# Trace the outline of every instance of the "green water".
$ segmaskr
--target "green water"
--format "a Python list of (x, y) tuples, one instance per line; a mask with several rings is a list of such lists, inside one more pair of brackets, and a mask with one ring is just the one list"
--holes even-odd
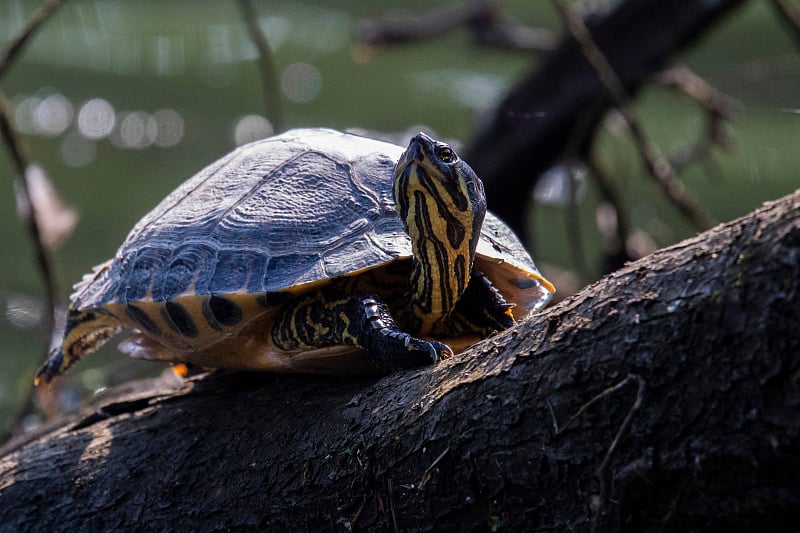
[[(264, 114), (262, 90), (255, 57), (234, 2), (127, 2), (71, 0), (47, 23), (1, 85), (15, 102), (61, 94), (77, 109), (90, 98), (104, 98), (118, 111), (174, 110), (182, 117), (185, 132), (176, 146), (125, 149), (106, 139), (78, 144), (94, 154), (73, 167), (61, 156), (66, 137), (76, 138), (74, 121), (64, 133), (51, 137), (34, 133), (22, 136), (30, 158), (44, 168), (67, 203), (80, 211), (80, 221), (73, 236), (54, 257), (62, 302), (66, 302), (70, 286), (94, 265), (111, 256), (134, 223), (180, 182), (234, 147), (234, 126), (243, 115)], [(433, 41), (365, 54), (348, 40), (361, 16), (381, 13), (390, 3), (350, 2), (343, 9), (337, 2), (259, 2), (260, 21), (270, 33), (279, 70), (300, 62), (319, 84), (283, 99), (286, 126), (360, 127), (384, 131), (401, 131), (424, 124), (444, 137), (467, 140), (479, 115), (531, 66), (524, 54), (474, 49), (466, 32), (458, 31)], [(683, 174), (690, 189), (719, 222), (744, 214), (763, 201), (786, 194), (798, 186), (800, 122), (800, 60), (786, 33), (763, 3), (752, 2), (725, 22), (704, 42), (680, 58), (722, 90), (741, 100), (741, 111), (731, 130), (736, 144), (730, 153), (715, 151), (711, 163), (690, 168)], [(45, 342), (35, 320), (42, 289), (33, 266), (30, 242), (14, 213), (11, 165), (3, 148), (0, 167), (4, 192), (0, 199), (0, 363), (0, 429), (26, 397)], [(624, 141), (605, 132), (600, 141), (612, 177), (623, 191), (635, 224), (649, 232), (659, 246), (693, 234), (642, 175), (636, 154)], [(665, 89), (650, 89), (638, 99), (637, 109), (654, 141), (667, 152), (696, 136), (704, 124), (694, 105)], [(537, 210), (537, 261), (571, 268), (562, 211), (546, 207)], [(99, 373), (89, 361), (74, 373), (72, 390), (88, 392), (129, 374), (132, 363), (106, 348), (93, 361), (110, 369)], [(549, 2), (508, 1), (509, 11), (522, 22), (559, 28)], [(8, 38), (32, 11), (37, 2), (8, 0), (0, 4), (0, 42)], [(587, 191), (580, 220), (589, 244), (594, 243), (594, 191)], [(140, 362), (133, 372), (157, 372), (162, 367)], [(395, 2), (397, 6), (424, 7), (431, 3)], [(588, 246), (590, 262), (596, 247)]]

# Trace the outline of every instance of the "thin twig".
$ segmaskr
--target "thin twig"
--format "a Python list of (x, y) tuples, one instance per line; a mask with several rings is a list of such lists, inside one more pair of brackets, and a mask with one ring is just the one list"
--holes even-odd
[[(37, 208), (30, 193), (26, 173), (29, 166), (24, 150), (11, 125), (9, 112), (10, 108), (9, 102), (4, 92), (0, 88), (0, 132), (14, 162), (18, 176), (19, 187), (28, 205), (26, 224), (29, 233), (34, 244), (36, 261), (45, 286), (45, 326), (48, 333), (46, 349), (47, 350), (55, 322), (54, 317), (57, 288), (50, 255), (41, 237), (41, 231), (36, 213)], [(8, 40), (6, 45), (0, 52), (0, 79), (4, 75), (36, 32), (63, 3), (63, 0), (45, 0), (32, 15), (20, 32)]]
[[(37, 207), (32, 199), (26, 174), (29, 165), (22, 146), (11, 125), (9, 112), (10, 106), (5, 94), (0, 88), (0, 132), (13, 160), (18, 175), (19, 189), (28, 205), (26, 226), (34, 244), (36, 261), (45, 286), (45, 324), (48, 337), (47, 350), (54, 325), (55, 302), (57, 290), (49, 253), (41, 238), (41, 232), (36, 214)], [(45, 0), (37, 9), (18, 34), (11, 37), (0, 53), (0, 80), (36, 32), (62, 4), (64, 0)]]
[(715, 146), (726, 150), (732, 143), (725, 126), (727, 121), (731, 120), (739, 106), (737, 102), (712, 86), (702, 78), (683, 65), (664, 70), (656, 77), (656, 81), (669, 88), (677, 90), (699, 105), (706, 113), (706, 129), (697, 140), (675, 151), (669, 158), (671, 165), (678, 171), (695, 162), (708, 157)]
[[(46, 359), (55, 323), (55, 305), (57, 289), (49, 252), (42, 239), (41, 229), (36, 214), (36, 206), (31, 195), (26, 174), (29, 166), (25, 151), (14, 130), (10, 120), (10, 104), (5, 94), (0, 88), (0, 134), (10, 154), (17, 174), (18, 190), (28, 205), (24, 222), (33, 244), (35, 260), (44, 284), (45, 294), (44, 326), (47, 334), (42, 360)], [(45, 0), (33, 14), (22, 29), (8, 40), (0, 51), (0, 79), (4, 76), (35, 33), (63, 3), (63, 0)], [(35, 394), (32, 389), (28, 394), (26, 401), (13, 421), (3, 433), (2, 438), (3, 442), (20, 424), (25, 415), (33, 411)]]
[[(2, 89), (0, 89), (0, 133), (13, 161), (15, 169), (21, 180), (23, 189), (27, 193), (27, 184), (24, 175), (28, 165), (27, 158), (21, 143), (15, 134), (10, 119), (10, 102)], [(31, 201), (30, 195), (27, 200)]]
[(553, 429), (555, 435), (560, 435), (560, 430), (557, 418), (553, 407), (551, 403), (548, 398), (548, 400), (546, 400), (546, 404), (549, 410), (551, 417)]
[(393, 486), (392, 479), (388, 477), (387, 482), (387, 491), (388, 495), (390, 512), (392, 520), (393, 527), (393, 531), (396, 533), (400, 532), (399, 531), (398, 523), (393, 501), (394, 497), (393, 492)]
[[(45, 293), (44, 326), (46, 337), (43, 354), (40, 360), (44, 361), (47, 357), (55, 321), (55, 304), (57, 289), (49, 252), (43, 242), (36, 212), (37, 207), (32, 200), (25, 171), (29, 166), (22, 146), (15, 134), (9, 119), (9, 103), (5, 94), (0, 88), (0, 134), (10, 154), (17, 174), (15, 181), (19, 184), (16, 188), (19, 194), (23, 194), (28, 209), (20, 212), (25, 212), (24, 222), (33, 244), (35, 260), (44, 284)], [(6, 442), (21, 425), (24, 418), (31, 413), (35, 412), (35, 391), (30, 389), (24, 402), (6, 427), (0, 433), (0, 442)]]
[(616, 435), (608, 449), (604, 458), (596, 472), (600, 486), (600, 492), (599, 499), (593, 520), (592, 531), (597, 532), (600, 519), (603, 512), (603, 508), (609, 496), (609, 477), (607, 471), (612, 458), (620, 441), (627, 431), (632, 421), (633, 416), (642, 404), (645, 382), (643, 378), (636, 374), (629, 374), (624, 383), (634, 379), (637, 383), (637, 394), (634, 403), (620, 426)]
[(276, 133), (283, 131), (283, 116), (277, 71), (272, 52), (267, 38), (260, 26), (257, 14), (250, 0), (239, 0), (239, 7), (251, 38), (259, 53), (259, 64), (264, 92), (266, 116)]
[(667, 87), (678, 90), (698, 104), (708, 113), (719, 115), (730, 120), (740, 106), (736, 100), (717, 89), (690, 69), (684, 65), (678, 65), (663, 70), (656, 76), (655, 81)]
[(418, 485), (418, 490), (423, 490), (432, 477), (432, 471), (436, 466), (445, 456), (450, 450), (449, 445), (432, 463), (425, 471), (422, 476)]
[(725, 130), (723, 122), (719, 116), (715, 115), (708, 115), (706, 121), (706, 127), (704, 132), (698, 135), (698, 138), (693, 142), (677, 148), (670, 154), (669, 159), (670, 163), (676, 170), (681, 171), (694, 163), (711, 160), (710, 158), (713, 148), (718, 147), (725, 148), (729, 143), (729, 139)]
[(10, 153), (17, 173), (18, 189), (23, 195), (28, 205), (24, 222), (34, 245), (35, 260), (45, 287), (45, 297), (46, 307), (44, 315), (47, 334), (47, 343), (45, 351), (49, 348), (49, 343), (54, 324), (55, 303), (57, 290), (50, 254), (41, 238), (41, 232), (36, 214), (37, 207), (31, 196), (26, 175), (29, 165), (22, 146), (15, 134), (9, 118), (9, 102), (4, 92), (0, 88), (0, 134)]
[(772, 5), (781, 18), (787, 25), (791, 29), (795, 39), (800, 46), (800, 9), (784, 0), (771, 0)]
[(667, 196), (699, 231), (707, 229), (712, 225), (711, 219), (700, 209), (689, 195), (674, 170), (666, 159), (658, 153), (655, 147), (648, 139), (632, 109), (626, 89), (606, 58), (597, 46), (582, 19), (559, 0), (552, 0), (554, 5), (561, 15), (568, 30), (580, 47), (585, 57), (597, 74), (601, 82), (605, 87), (625, 120), (647, 168)]
[(19, 53), (33, 35), (63, 2), (63, 0), (45, 0), (33, 14), (19, 33), (8, 40), (0, 52), (0, 79), (2, 78), (15, 59), (19, 56)]
[(353, 516), (349, 522), (349, 528), (351, 531), (355, 528), (356, 524), (360, 517), (365, 507), (367, 500), (367, 494), (364, 494), (360, 503), (356, 511)]
[(569, 196), (565, 212), (566, 216), (566, 226), (569, 244), (569, 249), (572, 261), (581, 279), (581, 284), (588, 284), (592, 276), (591, 275), (585, 255), (582, 236), (580, 228), (580, 210), (578, 209), (577, 194), (577, 181), (574, 168), (570, 165), (566, 165), (566, 170), (568, 175), (569, 185)]
[(578, 208), (577, 187), (577, 179), (575, 166), (572, 160), (584, 160), (585, 140), (593, 128), (589, 113), (577, 119), (572, 133), (564, 144), (561, 156), (568, 180), (568, 195), (566, 205), (564, 210), (569, 252), (573, 264), (582, 284), (588, 284), (592, 277), (585, 254), (582, 235), (580, 228), (580, 212)]
[(560, 429), (557, 433), (557, 435), (564, 431), (590, 407), (599, 401), (627, 386), (633, 379), (632, 375), (630, 375), (615, 385), (604, 390), (600, 393), (592, 398), (586, 403), (580, 407)]
[(605, 169), (596, 153), (590, 153), (587, 159), (589, 170), (596, 185), (602, 197), (611, 207), (615, 213), (616, 223), (614, 228), (617, 242), (612, 242), (610, 248), (606, 253), (602, 275), (615, 270), (623, 265), (625, 261), (632, 259), (627, 252), (626, 244), (632, 234), (632, 225), (628, 211), (625, 206), (622, 196), (609, 178)]

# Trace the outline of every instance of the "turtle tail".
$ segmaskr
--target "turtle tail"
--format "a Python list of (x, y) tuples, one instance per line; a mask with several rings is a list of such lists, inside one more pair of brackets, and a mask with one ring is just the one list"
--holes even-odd
[(43, 384), (49, 384), (53, 378), (60, 374), (63, 370), (62, 369), (64, 358), (62, 346), (59, 345), (49, 353), (48, 357), (44, 364), (38, 370), (34, 379), (34, 385), (38, 387)]
[(121, 330), (121, 324), (114, 317), (92, 311), (80, 311), (70, 307), (62, 343), (50, 352), (47, 359), (35, 376), (34, 383), (37, 386), (50, 383), (55, 377), (61, 374), (75, 362), (83, 356), (93, 352), (98, 349)]

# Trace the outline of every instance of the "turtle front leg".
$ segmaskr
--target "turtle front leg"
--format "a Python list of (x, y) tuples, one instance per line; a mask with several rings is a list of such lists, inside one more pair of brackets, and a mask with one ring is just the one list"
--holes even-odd
[(511, 310), (515, 305), (507, 302), (500, 292), (493, 285), (487, 276), (473, 268), (467, 288), (457, 304), (451, 319), (453, 324), (466, 331), (474, 332), (483, 339), (496, 332), (504, 330), (512, 326), (515, 322)]
[(376, 295), (341, 295), (330, 285), (295, 301), (289, 302), (276, 318), (272, 331), (273, 343), (282, 350), (291, 351), (342, 344), (350, 345), (366, 350), (375, 364), (381, 369), (387, 371), (404, 368), (410, 368), (434, 363), (443, 357), (452, 356), (452, 350), (446, 345), (433, 340), (428, 341), (414, 337), (400, 329), (383, 300)]

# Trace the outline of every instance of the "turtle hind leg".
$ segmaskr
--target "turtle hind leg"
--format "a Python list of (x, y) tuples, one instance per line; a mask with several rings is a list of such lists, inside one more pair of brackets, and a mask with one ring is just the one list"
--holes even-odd
[(272, 331), (273, 342), (281, 349), (289, 351), (343, 344), (365, 349), (377, 367), (385, 371), (415, 367), (434, 363), (443, 357), (452, 355), (450, 348), (439, 342), (419, 339), (401, 330), (392, 316), (388, 307), (379, 296), (371, 295), (344, 295), (333, 286), (328, 286), (287, 304), (276, 319)]
[(113, 317), (91, 311), (78, 311), (71, 308), (68, 313), (63, 342), (50, 352), (46, 361), (37, 372), (34, 381), (34, 385), (48, 384), (52, 379), (61, 374), (75, 362), (83, 356), (95, 351), (112, 337), (120, 331), (121, 327), (118, 321)]
[(481, 338), (485, 338), (494, 333), (511, 327), (515, 322), (511, 310), (515, 305), (507, 302), (500, 292), (493, 285), (487, 276), (481, 272), (473, 269), (467, 288), (457, 304), (450, 320), (456, 328), (478, 334)]

